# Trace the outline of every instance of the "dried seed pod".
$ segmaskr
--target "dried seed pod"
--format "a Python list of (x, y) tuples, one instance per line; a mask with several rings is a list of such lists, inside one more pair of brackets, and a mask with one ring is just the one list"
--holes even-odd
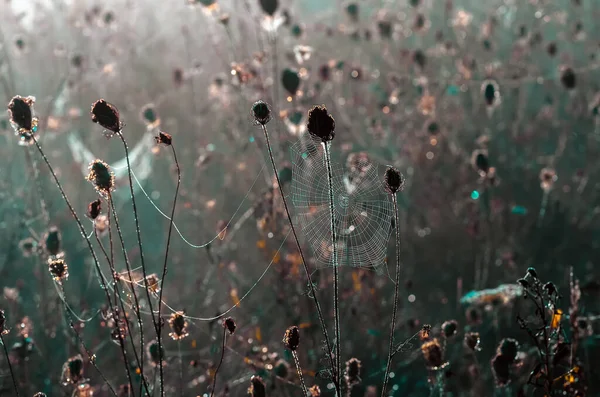
[(263, 380), (260, 376), (251, 376), (251, 384), (248, 390), (248, 394), (249, 394), (253, 397), (266, 397), (266, 388), (265, 384)]
[(236, 327), (236, 324), (233, 318), (231, 317), (227, 317), (223, 322), (223, 326), (229, 331), (230, 335), (233, 335), (235, 331)]
[(286, 347), (287, 348), (293, 351), (295, 351), (297, 348), (299, 344), (300, 339), (299, 332), (299, 328), (296, 326), (291, 326), (286, 330), (284, 335), (283, 342)]
[(188, 324), (184, 316), (184, 312), (179, 311), (172, 314), (169, 320), (169, 325), (172, 331), (169, 335), (173, 340), (180, 340), (188, 336), (189, 334), (186, 329)]
[(107, 130), (113, 133), (119, 133), (122, 127), (120, 120), (119, 110), (113, 105), (107, 102), (103, 99), (99, 99), (91, 105), (91, 120), (95, 123), (97, 123)]
[(61, 283), (62, 281), (67, 279), (69, 275), (68, 271), (68, 267), (64, 259), (51, 257), (48, 260), (48, 268), (50, 273), (53, 277), (55, 281)]
[(437, 338), (433, 339), (433, 340), (426, 342), (421, 346), (421, 350), (425, 359), (429, 368), (439, 368), (444, 365), (443, 358), (443, 353), (442, 348)]
[(393, 194), (403, 189), (405, 184), (405, 179), (402, 173), (392, 166), (388, 166), (385, 172), (384, 181), (386, 190), (390, 193)]
[(295, 96), (298, 90), (301, 81), (297, 71), (288, 68), (283, 70), (282, 74), (281, 79), (282, 84), (285, 89), (291, 96)]
[(309, 110), (308, 117), (307, 128), (309, 132), (314, 138), (319, 139), (323, 142), (327, 142), (333, 140), (335, 136), (335, 120), (328, 112), (326, 106), (315, 106)]
[(96, 199), (88, 204), (87, 213), (87, 217), (93, 220), (95, 220), (100, 214), (102, 206), (101, 205), (101, 201), (100, 199)]
[(361, 379), (360, 380), (361, 361), (355, 358), (352, 358), (346, 362), (345, 378), (347, 383), (348, 387), (350, 387), (355, 384), (360, 383)]
[(16, 136), (20, 137), (19, 145), (24, 146), (28, 146), (34, 144), (34, 139), (37, 135), (38, 125), (38, 119), (35, 115), (33, 106), (35, 102), (35, 96), (22, 97), (17, 95), (10, 100), (8, 107), (9, 117), (9, 121), (12, 126)]
[(252, 116), (253, 116), (256, 123), (262, 125), (266, 125), (271, 119), (271, 110), (268, 104), (261, 100), (257, 100), (253, 105), (251, 111)]
[(114, 175), (106, 163), (98, 159), (96, 159), (90, 163), (89, 168), (89, 173), (86, 179), (91, 182), (94, 186), (96, 191), (104, 198), (108, 199), (115, 186), (115, 180)]
[(161, 144), (167, 146), (171, 146), (172, 144), (172, 136), (169, 134), (165, 132), (161, 131), (159, 131), (159, 135), (155, 137), (155, 141), (157, 144)]

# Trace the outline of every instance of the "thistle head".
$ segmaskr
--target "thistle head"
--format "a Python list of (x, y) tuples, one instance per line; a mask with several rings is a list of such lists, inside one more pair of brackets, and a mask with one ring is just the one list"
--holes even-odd
[(173, 340), (180, 340), (188, 336), (187, 327), (188, 324), (184, 316), (184, 312), (179, 311), (172, 314), (169, 320), (169, 325), (172, 331), (169, 335)]
[(251, 113), (254, 119), (256, 124), (265, 125), (271, 120), (271, 110), (268, 104), (262, 100), (258, 100), (252, 105)]
[(62, 281), (67, 279), (69, 275), (68, 270), (68, 266), (63, 258), (54, 258), (52, 257), (48, 259), (48, 268), (50, 273), (56, 282), (61, 283)]
[(284, 335), (283, 342), (286, 347), (287, 348), (293, 351), (295, 351), (297, 348), (299, 344), (300, 339), (299, 332), (299, 328), (296, 326), (292, 326), (287, 329), (286, 330)]
[(384, 178), (385, 188), (389, 193), (394, 194), (399, 191), (403, 190), (405, 183), (405, 178), (402, 173), (392, 166), (388, 166), (385, 172)]
[(121, 131), (122, 125), (118, 109), (113, 105), (107, 102), (103, 99), (99, 99), (91, 105), (91, 120), (95, 123), (99, 124), (109, 132), (109, 137)]

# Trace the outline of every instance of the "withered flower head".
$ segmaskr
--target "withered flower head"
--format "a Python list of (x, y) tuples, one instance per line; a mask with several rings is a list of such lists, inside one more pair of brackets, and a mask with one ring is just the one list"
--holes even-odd
[(9, 331), (8, 330), (6, 327), (6, 318), (4, 310), (0, 309), (0, 335), (4, 335), (8, 334)]
[(500, 343), (497, 348), (497, 354), (503, 356), (508, 359), (510, 363), (514, 362), (517, 356), (519, 347), (519, 343), (515, 339), (509, 338), (504, 338)]
[(61, 245), (61, 236), (60, 232), (57, 227), (51, 226), (45, 234), (43, 240), (43, 247), (47, 254), (52, 256), (56, 256), (60, 253)]
[(492, 370), (496, 384), (501, 387), (508, 385), (510, 381), (510, 371), (511, 361), (508, 357), (501, 354), (497, 354), (491, 361)]
[(456, 335), (458, 331), (458, 324), (456, 320), (448, 320), (443, 323), (441, 327), (442, 331), (442, 333), (446, 338), (450, 338)]
[(88, 204), (87, 213), (88, 218), (94, 220), (100, 215), (101, 209), (101, 201), (100, 199), (96, 199)]
[(386, 189), (389, 193), (394, 194), (399, 191), (403, 190), (405, 182), (405, 179), (402, 173), (392, 166), (388, 166), (385, 172), (384, 180)]
[(157, 144), (162, 144), (167, 146), (171, 146), (172, 142), (172, 136), (166, 132), (160, 131), (158, 136), (154, 137)]
[(64, 364), (62, 368), (62, 382), (65, 386), (70, 384), (72, 385), (76, 384), (83, 379), (84, 363), (82, 355), (77, 355), (68, 359)]
[(355, 358), (352, 358), (346, 362), (346, 372), (345, 376), (346, 382), (349, 387), (360, 382), (361, 381), (360, 376), (361, 365), (361, 361)]
[(295, 351), (297, 348), (299, 344), (300, 339), (299, 332), (299, 328), (296, 326), (291, 326), (286, 330), (284, 335), (283, 342), (286, 347), (287, 348), (293, 351)]
[(145, 284), (150, 292), (157, 293), (160, 291), (160, 281), (157, 275), (157, 274), (154, 273), (149, 275), (146, 278)]
[(253, 117), (256, 123), (262, 125), (266, 125), (271, 119), (271, 110), (268, 104), (261, 100), (257, 100), (253, 105), (251, 111)]
[(64, 259), (52, 257), (48, 259), (48, 266), (50, 274), (52, 275), (55, 281), (60, 282), (67, 279), (69, 274), (68, 271), (68, 267)]
[(321, 140), (323, 142), (327, 142), (333, 140), (335, 136), (335, 120), (328, 112), (326, 106), (315, 106), (309, 110), (307, 128), (310, 134), (314, 137)]
[(107, 130), (113, 133), (119, 133), (122, 127), (120, 120), (119, 110), (113, 105), (107, 102), (103, 99), (99, 99), (91, 105), (91, 118), (94, 123), (97, 123)]
[(157, 340), (153, 340), (147, 345), (146, 352), (148, 359), (153, 366), (158, 366), (160, 362), (160, 357), (165, 357), (164, 353), (164, 349), (162, 349), (162, 354), (160, 354), (159, 345)]
[(169, 320), (169, 325), (172, 331), (169, 335), (173, 340), (180, 340), (188, 336), (189, 334), (186, 329), (188, 324), (184, 316), (184, 312), (179, 311), (172, 314)]
[(480, 345), (480, 336), (478, 332), (468, 332), (470, 333), (466, 333), (464, 339), (464, 343), (466, 347), (473, 351), (477, 351), (481, 350)]
[(92, 183), (99, 194), (105, 198), (109, 199), (108, 198), (110, 194), (114, 189), (115, 185), (115, 179), (114, 175), (107, 164), (101, 160), (97, 159), (90, 163), (89, 168), (89, 173), (86, 179)]
[(443, 353), (442, 348), (437, 338), (433, 339), (433, 340), (425, 342), (421, 347), (422, 352), (425, 359), (427, 363), (428, 367), (435, 369), (442, 367), (444, 365), (443, 358)]
[(314, 385), (309, 389), (310, 395), (310, 397), (321, 397), (321, 391), (318, 385)]
[(266, 389), (265, 384), (263, 380), (260, 376), (251, 376), (251, 384), (248, 390), (248, 394), (253, 397), (266, 397)]
[(8, 106), (9, 116), (9, 121), (13, 128), (16, 136), (20, 137), (19, 145), (24, 146), (28, 146), (34, 143), (33, 138), (37, 131), (38, 123), (38, 119), (34, 115), (33, 105), (35, 102), (35, 97), (30, 96), (26, 97), (17, 96), (12, 98)]
[(233, 335), (235, 331), (236, 327), (236, 324), (233, 318), (229, 317), (223, 321), (223, 326), (229, 331), (230, 335)]

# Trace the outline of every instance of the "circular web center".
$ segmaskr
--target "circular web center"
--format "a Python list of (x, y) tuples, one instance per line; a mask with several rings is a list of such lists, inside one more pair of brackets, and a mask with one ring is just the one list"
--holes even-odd
[(338, 201), (339, 204), (341, 208), (345, 209), (348, 208), (350, 199), (349, 199), (348, 195), (344, 194), (340, 194)]

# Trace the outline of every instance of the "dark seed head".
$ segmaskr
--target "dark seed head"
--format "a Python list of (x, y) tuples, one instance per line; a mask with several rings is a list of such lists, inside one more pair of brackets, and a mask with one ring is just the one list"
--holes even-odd
[(188, 325), (183, 312), (176, 312), (171, 315), (169, 321), (169, 325), (172, 331), (169, 335), (173, 340), (181, 340), (189, 335), (186, 329)]
[(279, 4), (278, 0), (260, 0), (260, 4), (263, 11), (264, 12), (268, 15), (273, 16), (277, 10)]
[(527, 270), (527, 274), (532, 277), (537, 279), (537, 274), (536, 270), (532, 267), (529, 267)]
[(442, 333), (446, 338), (450, 338), (456, 335), (458, 331), (458, 324), (456, 320), (450, 320), (444, 322), (441, 327), (442, 331)]
[(61, 236), (60, 232), (57, 227), (51, 226), (45, 234), (44, 236), (43, 245), (44, 249), (48, 255), (55, 256), (59, 254), (61, 249)]
[(437, 338), (432, 340), (424, 343), (421, 347), (422, 352), (427, 364), (431, 368), (438, 368), (444, 365), (443, 358), (443, 350)]
[(465, 346), (471, 350), (474, 351), (479, 351), (480, 349), (480, 337), (479, 333), (475, 332), (470, 332), (466, 334), (465, 333), (464, 342)]
[(519, 347), (519, 343), (515, 339), (509, 338), (504, 338), (500, 343), (497, 349), (497, 354), (502, 355), (508, 359), (512, 363), (516, 359), (518, 352)]
[(402, 173), (392, 166), (388, 166), (385, 172), (384, 181), (386, 190), (390, 193), (394, 194), (399, 191), (403, 190), (405, 182), (405, 179)]
[(114, 176), (108, 165), (104, 162), (98, 159), (96, 159), (90, 163), (89, 168), (89, 173), (86, 179), (91, 182), (94, 186), (97, 192), (104, 197), (107, 198), (114, 188), (115, 182)]
[(554, 42), (550, 42), (547, 46), (547, 48), (546, 49), (548, 54), (553, 57), (554, 56), (556, 55), (557, 51), (557, 44)]
[(223, 321), (223, 326), (229, 331), (230, 335), (233, 335), (235, 331), (236, 327), (236, 324), (233, 318), (229, 317)]
[(48, 266), (50, 274), (52, 275), (55, 281), (60, 282), (67, 279), (69, 274), (68, 271), (68, 267), (64, 259), (60, 258), (50, 258), (48, 261)]
[(492, 369), (497, 386), (505, 386), (509, 383), (510, 379), (510, 370), (511, 360), (507, 357), (498, 353), (491, 361)]
[(297, 92), (300, 85), (300, 78), (297, 72), (294, 70), (288, 68), (283, 70), (282, 74), (281, 79), (282, 84), (286, 91), (292, 96), (296, 95)]
[(27, 131), (31, 131), (33, 126), (33, 114), (32, 107), (35, 101), (34, 97), (22, 97), (18, 95), (12, 98), (8, 106), (9, 114), (9, 118), (11, 123), (16, 126), (20, 129)]
[(62, 370), (62, 381), (65, 386), (70, 384), (74, 385), (83, 379), (84, 364), (82, 355), (78, 355), (68, 359), (64, 364)]
[(150, 342), (147, 346), (146, 354), (152, 365), (157, 366), (159, 365), (160, 361), (160, 357), (164, 357), (164, 348), (161, 355), (159, 349), (159, 344), (157, 340), (155, 340)]
[(555, 285), (551, 282), (547, 282), (543, 287), (545, 291), (546, 291), (548, 295), (552, 295), (558, 292)]
[(261, 100), (257, 100), (253, 105), (251, 111), (253, 117), (256, 123), (262, 125), (266, 125), (271, 119), (271, 110), (268, 104)]
[(310, 134), (314, 137), (324, 142), (332, 141), (335, 136), (335, 120), (328, 112), (326, 106), (315, 106), (309, 110), (307, 128)]
[(286, 347), (287, 348), (293, 351), (295, 351), (297, 348), (299, 344), (300, 339), (299, 332), (299, 328), (296, 326), (291, 326), (286, 330), (284, 335), (283, 342)]
[(160, 130), (158, 136), (154, 137), (157, 144), (162, 144), (167, 146), (171, 146), (172, 142), (172, 136), (169, 134), (165, 132), (161, 131)]
[(107, 102), (103, 98), (93, 103), (91, 107), (91, 118), (94, 123), (97, 123), (107, 130), (114, 133), (118, 133), (121, 129), (121, 124), (118, 109), (113, 105)]
[(575, 88), (576, 86), (576, 75), (573, 69), (569, 67), (567, 67), (562, 71), (560, 80), (563, 85), (567, 90), (571, 90)]
[(94, 220), (100, 215), (101, 209), (101, 201), (100, 199), (96, 199), (88, 204), (87, 213), (88, 218)]
[(358, 20), (359, 12), (359, 8), (358, 4), (353, 2), (354, 3), (349, 3), (346, 7), (346, 11), (348, 15), (353, 21), (357, 21)]
[(346, 362), (346, 371), (345, 379), (346, 377), (346, 382), (349, 387), (360, 382), (361, 361), (355, 358), (352, 358)]
[(248, 390), (248, 393), (253, 397), (266, 397), (266, 389), (265, 384), (263, 380), (260, 376), (252, 376), (251, 380), (251, 384)]
[(413, 54), (413, 60), (420, 68), (424, 68), (426, 64), (426, 56), (424, 52), (420, 50), (416, 50)]
[(488, 157), (487, 151), (483, 150), (475, 150), (472, 155), (471, 161), (473, 168), (478, 171), (481, 175), (485, 176), (489, 172), (490, 168), (490, 163)]

